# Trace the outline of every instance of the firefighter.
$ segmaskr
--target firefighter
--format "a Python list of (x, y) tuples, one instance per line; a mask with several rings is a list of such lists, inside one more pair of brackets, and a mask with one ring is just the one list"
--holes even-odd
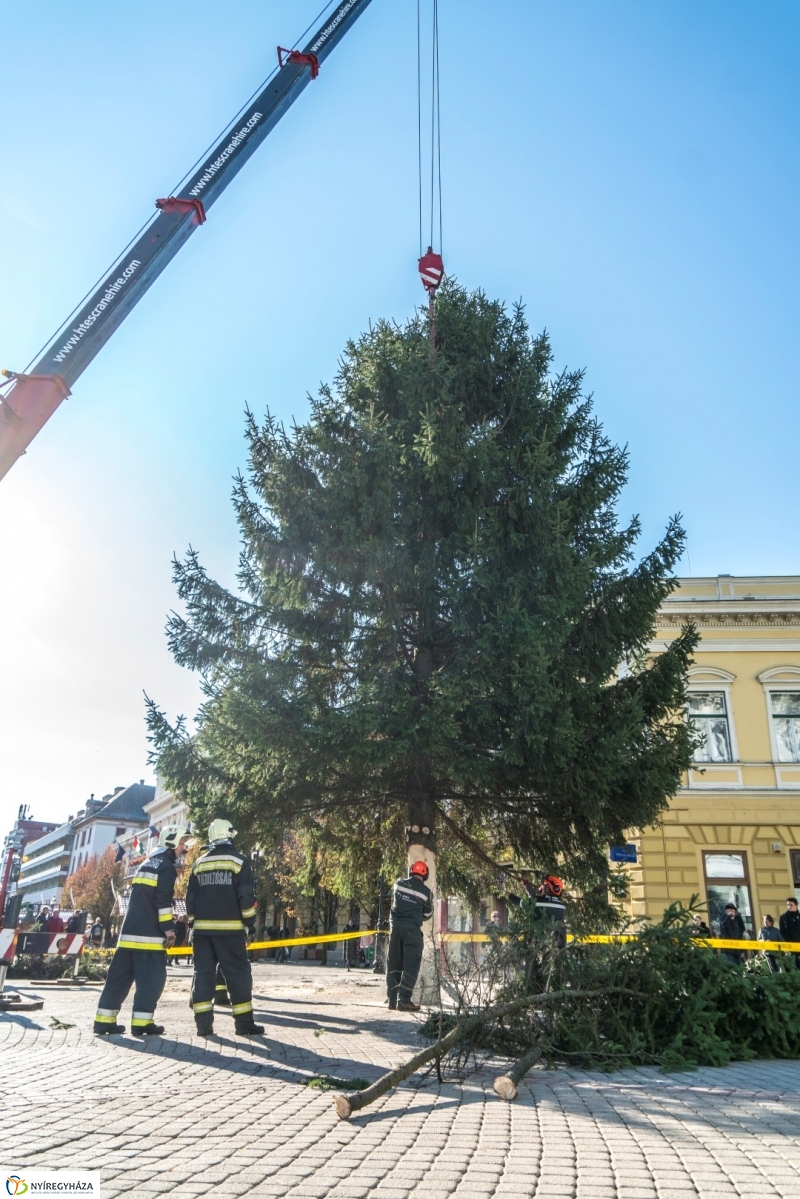
[(388, 1005), (391, 1010), (416, 1012), (421, 1009), (412, 1002), (412, 993), (419, 974), (423, 949), (423, 922), (431, 918), (433, 910), (432, 893), (425, 883), (429, 875), (428, 867), (424, 861), (416, 861), (411, 865), (408, 877), (399, 879), (395, 882), (390, 916), (390, 932), (387, 959), (387, 979)]
[(564, 886), (562, 880), (553, 874), (547, 874), (537, 890), (535, 904), (537, 918), (547, 922), (552, 928), (555, 942), (558, 948), (564, 948), (566, 944), (566, 906), (563, 900)]
[(234, 849), (232, 842), (235, 832), (228, 820), (218, 819), (212, 822), (208, 830), (209, 848), (193, 865), (186, 896), (187, 916), (193, 928), (194, 971), (192, 1003), (198, 1034), (206, 1037), (213, 1032), (214, 1002), (218, 980), (217, 969), (221, 967), (230, 997), (230, 1010), (234, 1017), (236, 1034), (257, 1035), (264, 1032), (263, 1026), (255, 1024), (253, 1018), (251, 965), (247, 958), (245, 929), (251, 935), (255, 926), (255, 902), (252, 869), (248, 858)]
[[(225, 978), (219, 963), (217, 963), (215, 978), (214, 999), (214, 1007), (230, 1008), (231, 1005)], [(205, 844), (201, 847), (204, 854), (209, 848), (209, 844)], [(192, 997), (190, 993), (190, 1007), (194, 1006), (193, 1005)]]
[(94, 1021), (94, 1034), (101, 1035), (124, 1033), (125, 1027), (117, 1023), (118, 1013), (131, 988), (135, 984), (131, 1031), (136, 1036), (161, 1035), (165, 1028), (154, 1023), (155, 1009), (165, 986), (167, 958), (165, 950), (175, 944), (172, 904), (176, 875), (176, 859), (188, 846), (188, 828), (180, 825), (168, 825), (161, 832), (159, 845), (140, 866), (132, 881), (128, 907)]

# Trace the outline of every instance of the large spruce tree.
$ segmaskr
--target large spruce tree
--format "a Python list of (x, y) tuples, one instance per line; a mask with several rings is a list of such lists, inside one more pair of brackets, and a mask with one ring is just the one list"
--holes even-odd
[(211, 581), (193, 550), (174, 570), (184, 614), (172, 616), (167, 630), (175, 660), (203, 675), (206, 697), (191, 733), (182, 719), (173, 727), (152, 703), (148, 716), (155, 759), (167, 782), (190, 798), (198, 815), (226, 813), (263, 845), (288, 827), (351, 830), (351, 846), (371, 835), (402, 837), (412, 856), (435, 852), (437, 833), (472, 847), (483, 864), (502, 859), (536, 869), (556, 867), (584, 889), (604, 879), (608, 843), (656, 820), (689, 761), (690, 736), (679, 714), (695, 634), (689, 628), (655, 661), (646, 656), (658, 607), (671, 590), (684, 535), (675, 519), (651, 554), (631, 565), (639, 524), (620, 525), (615, 508), (626, 476), (626, 453), (606, 439), (582, 390), (582, 373), (554, 374), (547, 336), (531, 337), (524, 314), (449, 283), (436, 300), (436, 351), (432, 360), (426, 313), (402, 326), (383, 321), (346, 348), (334, 386), (322, 388), (306, 423), (287, 432), (269, 416), (261, 427), (248, 413), (249, 473), (235, 483), (234, 502), (243, 542), (236, 594)]

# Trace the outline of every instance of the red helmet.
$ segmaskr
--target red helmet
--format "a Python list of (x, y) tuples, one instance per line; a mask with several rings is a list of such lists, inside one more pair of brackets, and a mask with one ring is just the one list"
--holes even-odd
[(418, 875), (425, 879), (429, 876), (429, 869), (427, 865), (424, 861), (418, 860), (412, 864), (409, 871), (410, 875)]
[(541, 885), (541, 889), (543, 893), (551, 896), (557, 898), (562, 895), (564, 888), (563, 882), (556, 875), (548, 875), (544, 877)]

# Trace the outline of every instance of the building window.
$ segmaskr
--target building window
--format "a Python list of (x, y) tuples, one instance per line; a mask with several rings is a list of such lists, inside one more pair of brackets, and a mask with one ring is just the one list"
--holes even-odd
[(460, 897), (448, 896), (447, 901), (447, 932), (473, 933), (474, 919), (472, 910)]
[(703, 857), (709, 920), (713, 935), (719, 936), (720, 924), (725, 914), (725, 905), (731, 903), (735, 904), (744, 922), (746, 930), (753, 936), (753, 921), (745, 854), (722, 852), (720, 853), (705, 853)]
[(800, 905), (800, 850), (791, 850), (790, 855), (793, 889)]
[(778, 759), (782, 762), (800, 762), (800, 692), (770, 692), (772, 718)]
[(688, 699), (688, 719), (693, 728), (699, 735), (700, 740), (694, 751), (694, 760), (701, 762), (728, 762), (732, 760), (730, 731), (726, 695), (724, 691), (689, 692)]

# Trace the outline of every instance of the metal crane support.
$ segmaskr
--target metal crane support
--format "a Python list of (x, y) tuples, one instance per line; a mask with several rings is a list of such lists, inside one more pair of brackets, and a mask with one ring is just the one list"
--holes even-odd
[(156, 200), (157, 213), (135, 242), (123, 254), (73, 318), (61, 329), (27, 374), (5, 373), (14, 383), (0, 399), (0, 479), (4, 476), (64, 399), (70, 394), (70, 388), (139, 300), (205, 218), (209, 209), (319, 70), (324, 61), (367, 7), (371, 0), (343, 0), (302, 49), (279, 58), (281, 66), (231, 128), (227, 130), (177, 195)]

